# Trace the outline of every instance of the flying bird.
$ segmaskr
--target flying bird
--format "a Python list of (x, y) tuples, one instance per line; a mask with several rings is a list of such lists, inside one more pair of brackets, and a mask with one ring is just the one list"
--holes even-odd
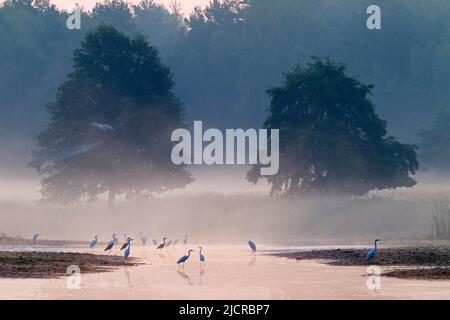
[(382, 240), (378, 239), (375, 239), (377, 240), (374, 240), (374, 244), (373, 248), (370, 249), (367, 254), (366, 261), (368, 262), (372, 260), (375, 256), (377, 251), (377, 242)]
[(250, 247), (253, 253), (257, 252), (256, 251), (256, 247), (255, 243), (249, 240), (248, 243), (248, 244)]
[(88, 152), (98, 147), (103, 142), (99, 142), (71, 147), (67, 147), (60, 150), (55, 149), (51, 150), (47, 150), (37, 155), (35, 160), (33, 160), (33, 165), (35, 165), (39, 168), (43, 167), (46, 163), (50, 162), (54, 162), (54, 163), (69, 159)]
[(158, 248), (155, 249), (163, 249), (165, 247), (166, 241), (167, 238), (163, 238), (163, 243), (156, 247)]
[(199, 250), (200, 248), (199, 255), (199, 259), (201, 264), (203, 263), (204, 265), (205, 261), (205, 257), (202, 253), (202, 248), (200, 245)]
[(112, 238), (107, 244), (107, 247), (103, 250), (105, 251), (109, 251), (111, 254), (111, 250), (116, 242), (116, 234), (114, 234), (113, 233)]
[(188, 254), (181, 257), (177, 262), (178, 265), (182, 264), (184, 269), (184, 266), (185, 262), (189, 259), (191, 252), (194, 252), (194, 250), (188, 250)]
[(95, 122), (92, 122), (89, 124), (103, 131), (115, 131), (115, 130), (112, 126), (108, 124), (104, 124)]
[(32, 239), (33, 243), (36, 243), (37, 239), (38, 239), (39, 235), (40, 234), (36, 233), (32, 235)]
[(125, 249), (124, 255), (125, 261), (128, 261), (128, 258), (130, 254), (131, 245), (131, 241), (133, 241), (133, 239), (129, 238), (127, 240), (128, 245), (126, 251)]
[(92, 241), (90, 243), (90, 248), (91, 248), (95, 247), (98, 241), (98, 236), (96, 235)]
[(64, 149), (61, 153), (52, 158), (52, 160), (57, 162), (83, 154), (98, 147), (102, 142), (95, 142), (97, 143), (88, 144)]

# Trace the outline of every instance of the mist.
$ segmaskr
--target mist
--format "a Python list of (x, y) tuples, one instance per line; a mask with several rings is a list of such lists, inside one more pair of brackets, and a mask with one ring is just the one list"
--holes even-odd
[(375, 191), (364, 197), (348, 198), (309, 196), (295, 199), (270, 197), (268, 185), (252, 186), (243, 178), (246, 168), (230, 168), (218, 170), (193, 169), (197, 181), (184, 189), (162, 194), (144, 202), (139, 203), (121, 200), (112, 212), (106, 205), (106, 199), (101, 199), (97, 204), (64, 206), (39, 203), (38, 180), (2, 180), (0, 206), (0, 232), (4, 232), (13, 237), (18, 236), (29, 238), (33, 232), (40, 232), (42, 239), (85, 240), (99, 234), (101, 240), (108, 240), (112, 233), (134, 235), (141, 232), (158, 241), (163, 237), (182, 239), (186, 233), (194, 243), (233, 244), (252, 239), (263, 244), (276, 244), (294, 245), (302, 243), (363, 243), (369, 238), (380, 238), (388, 240), (416, 240), (429, 238), (432, 230), (433, 207), (443, 202), (449, 203), (449, 185), (432, 183), (429, 175), (421, 176), (419, 186), (386, 191)]
[[(57, 89), (72, 70), (72, 54), (89, 31), (106, 22), (128, 37), (141, 32), (158, 51), (162, 61), (170, 70), (174, 83), (173, 91), (185, 108), (185, 123), (202, 119), (209, 128), (262, 128), (269, 103), (266, 90), (279, 84), (283, 76), (297, 64), (306, 65), (313, 55), (332, 59), (347, 64), (349, 74), (374, 85), (373, 99), (377, 114), (387, 122), (388, 132), (403, 141), (418, 143), (417, 132), (430, 124), (440, 108), (448, 105), (450, 98), (448, 87), (449, 2), (428, 0), (426, 14), (421, 1), (378, 1), (383, 9), (383, 30), (378, 34), (365, 30), (365, 8), (371, 1), (250, 1), (239, 10), (224, 6), (194, 14), (186, 20), (177, 12), (160, 5), (140, 9), (119, 1), (114, 4), (105, 3), (83, 12), (83, 28), (75, 32), (67, 32), (64, 22), (69, 13), (55, 7), (44, 9), (12, 1), (0, 7), (0, 94), (2, 98), (0, 102), (0, 231), (12, 236), (29, 237), (37, 231), (46, 239), (87, 240), (98, 234), (103, 241), (113, 234), (135, 234), (142, 232), (159, 241), (163, 236), (182, 239), (187, 233), (192, 240), (207, 243), (237, 243), (250, 239), (263, 243), (325, 241), (359, 242), (374, 238), (398, 239), (425, 239), (431, 236), (433, 207), (440, 203), (450, 203), (446, 178), (437, 170), (419, 171), (415, 187), (376, 191), (363, 196), (344, 197), (313, 195), (295, 197), (271, 196), (267, 180), (254, 185), (245, 180), (249, 166), (229, 167), (187, 167), (196, 180), (181, 188), (154, 195), (145, 201), (132, 201), (119, 197), (115, 209), (107, 208), (105, 193), (94, 203), (63, 205), (42, 203), (38, 173), (27, 166), (37, 145), (37, 135), (45, 129), (50, 117), (46, 108), (55, 98)], [(4, 18), (14, 13), (17, 17), (13, 22)]]

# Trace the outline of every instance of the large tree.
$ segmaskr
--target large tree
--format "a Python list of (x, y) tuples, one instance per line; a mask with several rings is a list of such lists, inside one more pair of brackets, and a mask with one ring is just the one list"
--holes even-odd
[[(378, 117), (369, 96), (372, 92), (373, 86), (363, 84), (358, 80), (346, 74), (346, 66), (328, 61), (323, 61), (317, 57), (305, 69), (297, 65), (293, 71), (285, 75), (282, 85), (268, 90), (271, 101), (264, 127), (271, 129), (280, 129), (280, 169), (277, 175), (267, 177), (273, 191), (295, 195), (309, 193), (317, 193), (362, 195), (371, 190), (404, 186), (412, 186), (416, 183), (412, 177), (418, 167), (414, 145), (398, 143), (392, 136), (387, 136), (386, 123)], [(248, 179), (255, 183), (261, 178), (257, 165), (248, 174)]]
[[(125, 195), (129, 198), (147, 197), (153, 193), (184, 186), (192, 180), (185, 168), (173, 164), (170, 159), (172, 144), (169, 139), (174, 128), (183, 127), (184, 107), (172, 92), (173, 83), (169, 69), (161, 63), (157, 50), (141, 35), (129, 38), (112, 27), (104, 25), (87, 34), (79, 49), (75, 50), (73, 58), (73, 71), (57, 91), (56, 100), (48, 106), (50, 120), (44, 131), (39, 134), (38, 139), (39, 147), (34, 153), (31, 165), (37, 169), (42, 177), (42, 193), (45, 199), (67, 202), (72, 202), (82, 199), (92, 200), (102, 193), (109, 192), (109, 201), (114, 204), (115, 195)], [(107, 124), (111, 127), (100, 127), (91, 123)]]

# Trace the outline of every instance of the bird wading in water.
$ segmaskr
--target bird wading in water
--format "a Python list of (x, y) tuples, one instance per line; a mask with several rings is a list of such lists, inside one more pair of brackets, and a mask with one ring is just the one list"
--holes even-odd
[(129, 238), (127, 240), (127, 244), (128, 244), (126, 249), (124, 253), (124, 258), (127, 263), (128, 259), (128, 258), (130, 254), (131, 246), (131, 241), (133, 241), (133, 239)]
[(112, 238), (107, 244), (106, 249), (105, 247), (104, 251), (109, 251), (110, 254), (113, 247), (116, 242), (116, 234), (114, 234), (113, 233)]
[(188, 250), (188, 254), (181, 257), (177, 262), (177, 263), (180, 267), (181, 263), (184, 270), (184, 265), (187, 260), (189, 259), (191, 252), (194, 252), (194, 250), (190, 249), (192, 250)]
[(98, 240), (98, 236), (96, 235), (92, 241), (90, 243), (90, 248), (94, 248), (97, 244)]
[(203, 265), (204, 265), (205, 261), (205, 257), (202, 253), (202, 248), (201, 246), (197, 248), (199, 248), (199, 256), (200, 264)]
[(256, 253), (256, 247), (255, 243), (249, 240), (248, 243), (248, 244), (250, 247), (253, 253)]
[(369, 250), (367, 254), (366, 261), (369, 262), (374, 259), (375, 256), (377, 251), (377, 242), (382, 240), (378, 239), (375, 239), (377, 240), (374, 240), (374, 244), (373, 248)]
[(140, 239), (143, 245), (146, 245), (147, 241), (147, 237), (140, 232), (139, 235), (140, 233)]
[(157, 249), (163, 249), (165, 247), (166, 241), (167, 238), (163, 238), (163, 243), (158, 246), (157, 245)]
[(129, 245), (130, 238), (132, 240), (131, 238), (127, 237), (126, 242), (121, 246), (120, 250), (126, 249)]

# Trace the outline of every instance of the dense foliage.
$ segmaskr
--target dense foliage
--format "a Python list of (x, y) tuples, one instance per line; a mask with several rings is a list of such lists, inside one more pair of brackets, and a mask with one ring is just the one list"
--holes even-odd
[(128, 35), (141, 30), (159, 50), (162, 58), (174, 74), (175, 92), (186, 105), (188, 119), (203, 119), (209, 126), (224, 127), (259, 127), (263, 121), (268, 100), (265, 94), (266, 89), (279, 83), (282, 74), (298, 63), (306, 63), (312, 55), (327, 58), (347, 64), (350, 74), (357, 74), (363, 81), (376, 84), (373, 99), (381, 116), (388, 121), (390, 130), (394, 135), (413, 140), (418, 129), (423, 127), (440, 107), (450, 104), (450, 90), (445, 90), (450, 80), (450, 2), (445, 0), (381, 0), (376, 3), (382, 8), (382, 30), (370, 32), (366, 27), (366, 8), (373, 2), (366, 0), (277, 0), (213, 0), (208, 7), (194, 10), (185, 21), (176, 5), (169, 10), (149, 0), (144, 0), (134, 6), (118, 0), (108, 0), (98, 5), (90, 12), (85, 12), (82, 21), (82, 29), (69, 31), (65, 26), (67, 14), (50, 5), (47, 0), (6, 0), (0, 8), (0, 117), (2, 134), (16, 133), (32, 137), (47, 120), (44, 106), (70, 69), (70, 56), (88, 31), (103, 22), (110, 23)]
[[(75, 50), (73, 71), (57, 91), (56, 100), (48, 106), (50, 120), (44, 131), (39, 134), (39, 149), (35, 151), (32, 164), (42, 176), (42, 193), (45, 199), (66, 202), (71, 202), (83, 199), (94, 200), (100, 194), (108, 192), (111, 205), (117, 195), (123, 194), (132, 199), (146, 198), (154, 192), (169, 190), (183, 186), (191, 181), (191, 177), (183, 167), (174, 165), (170, 158), (172, 146), (170, 139), (172, 131), (183, 126), (184, 108), (172, 92), (173, 82), (168, 68), (161, 64), (157, 50), (149, 44), (143, 36), (139, 35), (133, 38), (127, 37), (112, 27), (100, 26), (95, 31), (88, 33), (80, 48)], [(87, 151), (73, 153), (72, 150), (81, 146), (90, 146)], [(51, 158), (47, 162), (47, 156), (54, 153), (63, 155)], [(106, 124), (111, 127), (104, 128), (95, 124)]]
[[(285, 75), (282, 85), (267, 90), (271, 100), (265, 124), (266, 129), (280, 129), (280, 170), (276, 175), (267, 177), (274, 193), (283, 193), (294, 195), (313, 193), (347, 195), (362, 195), (371, 190), (405, 186), (409, 187), (415, 184), (413, 177), (418, 167), (414, 146), (400, 143), (391, 136), (387, 136), (386, 123), (377, 116), (373, 105), (369, 98), (373, 87), (347, 75), (345, 66), (315, 58), (305, 69), (297, 65), (293, 71)], [(248, 179), (252, 182), (257, 182), (260, 178), (258, 165), (248, 173)]]

